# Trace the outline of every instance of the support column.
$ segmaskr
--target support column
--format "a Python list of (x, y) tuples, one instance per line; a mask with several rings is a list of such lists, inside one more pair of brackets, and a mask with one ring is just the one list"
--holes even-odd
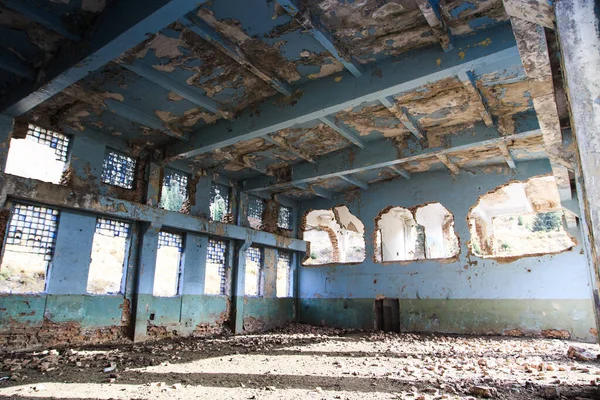
[(75, 213), (70, 211), (60, 211), (59, 223), (53, 260), (49, 270), (47, 286), (46, 290), (48, 294), (86, 294), (87, 284), (92, 246), (96, 223), (96, 217), (92, 215)]
[(234, 270), (233, 300), (235, 320), (234, 321), (234, 333), (239, 334), (243, 333), (244, 298), (245, 296), (245, 281), (246, 259), (246, 250), (252, 245), (252, 241), (246, 240), (239, 248), (236, 255), (236, 264)]
[(6, 162), (11, 138), (14, 126), (14, 118), (1, 114), (0, 115), (0, 169), (3, 173), (5, 166)]
[(600, 42), (599, 16), (595, 1), (583, 0), (559, 0), (556, 5), (556, 18), (568, 97), (570, 102), (571, 122), (578, 155), (578, 190), (581, 189), (580, 198), (581, 215), (583, 220), (584, 236), (589, 236), (589, 241), (584, 239), (584, 244), (590, 248), (586, 250), (590, 257), (590, 266), (594, 280), (593, 295), (597, 326), (600, 332), (600, 300), (599, 296), (600, 286), (600, 202), (600, 179), (600, 109), (600, 52), (599, 48)]
[(277, 249), (269, 248), (264, 248), (263, 253), (263, 271), (264, 271), (263, 275), (264, 279), (263, 284), (263, 298), (276, 298), (277, 269), (278, 253)]
[(69, 163), (77, 182), (82, 186), (95, 188), (100, 187), (106, 145), (97, 138), (90, 135), (79, 134), (73, 136), (70, 154), (70, 161)]
[(163, 224), (155, 222), (150, 224), (145, 224), (141, 230), (142, 234), (140, 242), (137, 277), (137, 287), (134, 304), (135, 313), (134, 334), (134, 342), (146, 340), (149, 315), (148, 311), (152, 305), (155, 269), (157, 256), (159, 232)]
[(149, 163), (149, 170), (147, 190), (146, 197), (146, 204), (154, 207), (158, 207), (160, 200), (160, 196), (162, 185), (163, 168), (159, 164), (155, 163)]
[(185, 244), (183, 264), (183, 272), (181, 290), (181, 295), (200, 295), (204, 294), (206, 263), (208, 240), (207, 236), (201, 236), (196, 234), (188, 233), (186, 237)]

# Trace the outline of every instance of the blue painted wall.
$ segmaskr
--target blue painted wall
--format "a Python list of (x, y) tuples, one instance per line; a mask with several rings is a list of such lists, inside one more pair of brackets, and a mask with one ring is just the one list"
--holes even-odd
[[(474, 173), (463, 171), (456, 177), (444, 171), (418, 174), (410, 182), (401, 178), (371, 185), (368, 190), (336, 196), (333, 200), (319, 199), (301, 205), (301, 216), (309, 209), (326, 209), (343, 203), (365, 224), (366, 260), (358, 265), (339, 265), (300, 267), (299, 292), (299, 312), (301, 322), (370, 329), (374, 326), (374, 298), (400, 298), (402, 329), (409, 330), (498, 334), (516, 329), (526, 334), (540, 334), (547, 329), (568, 330), (573, 337), (586, 340), (595, 340), (590, 328), (596, 327), (592, 311), (590, 275), (581, 244), (564, 253), (539, 257), (525, 257), (512, 262), (504, 263), (469, 255), (467, 247), (470, 236), (466, 216), (480, 196), (511, 180), (524, 180), (533, 176), (549, 174), (551, 170), (546, 160), (519, 163), (517, 173), (500, 167)], [(387, 206), (410, 207), (437, 200), (454, 215), (455, 229), (460, 241), (460, 255), (457, 261), (424, 261), (380, 264), (373, 261), (372, 235), (377, 214)], [(581, 243), (580, 231), (576, 230), (568, 232)]]

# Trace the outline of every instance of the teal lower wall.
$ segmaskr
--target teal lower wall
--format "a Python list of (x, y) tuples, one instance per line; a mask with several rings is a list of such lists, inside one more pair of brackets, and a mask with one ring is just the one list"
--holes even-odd
[[(543, 336), (545, 330), (556, 330), (567, 331), (573, 339), (592, 342), (597, 340), (595, 330), (596, 326), (593, 311), (593, 303), (591, 299), (551, 299), (545, 300), (513, 299), (400, 299), (400, 311), (401, 331), (406, 332), (425, 332), (497, 335), (510, 333), (532, 336)], [(374, 299), (313, 299), (299, 299), (299, 314), (300, 322), (317, 325), (370, 330), (374, 328)]]
[(244, 297), (243, 324), (245, 332), (257, 332), (271, 329), (285, 325), (294, 320), (295, 316), (294, 309), (294, 298), (268, 298)]

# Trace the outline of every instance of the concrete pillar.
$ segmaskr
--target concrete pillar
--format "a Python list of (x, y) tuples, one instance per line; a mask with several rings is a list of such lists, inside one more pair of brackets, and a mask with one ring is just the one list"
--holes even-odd
[(1, 171), (4, 171), (8, 153), (10, 143), (10, 139), (13, 131), (14, 125), (14, 118), (1, 114), (0, 115), (0, 165)]
[(149, 315), (148, 310), (150, 309), (153, 297), (153, 288), (158, 246), (158, 242), (159, 232), (162, 224), (156, 222), (151, 224), (147, 224), (141, 228), (142, 236), (139, 244), (137, 282), (136, 293), (134, 297), (135, 320), (134, 327), (134, 341), (141, 341), (146, 339)]
[(188, 233), (186, 237), (182, 263), (183, 271), (181, 286), (181, 295), (199, 295), (204, 294), (207, 250), (208, 244), (208, 238), (204, 236)]
[(160, 200), (160, 194), (162, 186), (162, 182), (163, 170), (161, 166), (156, 163), (149, 163), (149, 170), (147, 190), (146, 197), (146, 204), (154, 207), (158, 207)]
[(93, 187), (100, 187), (106, 145), (100, 141), (99, 137), (83, 134), (79, 134), (72, 137), (70, 156), (70, 164), (77, 179), (82, 182)]
[(593, 292), (597, 325), (600, 332), (600, 300), (599, 296), (600, 286), (600, 204), (598, 200), (600, 196), (600, 118), (600, 38), (599, 19), (597, 2), (586, 0), (559, 0), (556, 5), (556, 21), (563, 60), (566, 86), (570, 104), (571, 122), (578, 154), (578, 189), (581, 188), (580, 204), (585, 236), (589, 236), (589, 241), (583, 241), (590, 248), (585, 251), (589, 256), (594, 279)]
[(96, 224), (96, 217), (92, 215), (75, 213), (70, 211), (61, 211), (60, 215), (54, 254), (52, 263), (49, 270), (47, 289), (47, 294), (85, 294), (86, 292), (93, 238)]
[(244, 298), (245, 296), (245, 281), (246, 259), (246, 250), (252, 245), (252, 241), (245, 241), (238, 249), (236, 253), (236, 259), (233, 277), (234, 284), (233, 287), (232, 302), (234, 309), (234, 313), (235, 317), (234, 322), (234, 333), (239, 334), (243, 333)]
[(263, 298), (276, 298), (277, 266), (278, 261), (278, 257), (277, 250), (272, 248), (263, 248)]

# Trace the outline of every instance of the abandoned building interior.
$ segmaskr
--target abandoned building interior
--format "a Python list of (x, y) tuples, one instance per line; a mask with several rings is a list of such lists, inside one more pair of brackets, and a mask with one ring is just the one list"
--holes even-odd
[[(71, 346), (151, 343), (160, 340), (258, 334), (290, 326), (400, 334), (479, 335), (570, 340), (596, 344), (600, 303), (598, 291), (600, 208), (599, 201), (600, 95), (599, 5), (589, 0), (0, 0), (0, 351), (7, 353)], [(16, 386), (9, 374), (0, 384), (0, 398), (5, 385)]]

